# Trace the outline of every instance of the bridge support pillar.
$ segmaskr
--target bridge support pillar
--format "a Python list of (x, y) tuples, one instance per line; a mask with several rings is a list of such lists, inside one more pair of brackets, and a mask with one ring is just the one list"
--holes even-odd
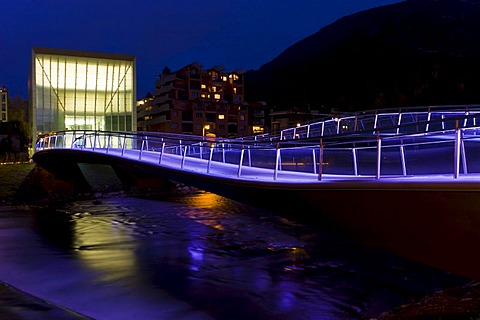
[(47, 202), (50, 204), (59, 202), (70, 199), (82, 194), (89, 194), (92, 192), (91, 188), (77, 164), (73, 162), (64, 162), (60, 163), (54, 162), (52, 163), (46, 163), (38, 164), (34, 167), (20, 187), (17, 197), (19, 202)]
[(122, 185), (122, 190), (134, 193), (148, 194), (171, 193), (175, 191), (175, 184), (169, 180), (156, 176), (152, 176), (152, 174), (145, 172), (141, 166), (131, 165), (125, 166), (121, 164), (112, 164), (111, 166)]

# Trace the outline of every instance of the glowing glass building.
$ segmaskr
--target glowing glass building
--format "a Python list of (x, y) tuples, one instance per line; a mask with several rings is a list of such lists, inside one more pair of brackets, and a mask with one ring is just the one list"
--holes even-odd
[(34, 142), (38, 134), (64, 130), (136, 131), (136, 94), (135, 57), (130, 55), (89, 52), (35, 47), (32, 49), (31, 72), (29, 86)]

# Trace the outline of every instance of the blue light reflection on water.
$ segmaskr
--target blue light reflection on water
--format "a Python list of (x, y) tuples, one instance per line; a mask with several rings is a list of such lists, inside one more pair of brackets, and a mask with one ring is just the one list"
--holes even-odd
[(192, 319), (263, 319), (268, 318), (297, 319), (362, 319), (376, 315), (417, 297), (441, 288), (464, 283), (463, 279), (380, 252), (366, 248), (314, 226), (303, 225), (226, 199), (209, 193), (203, 193), (165, 201), (119, 198), (106, 199), (94, 205), (91, 201), (76, 202), (55, 211), (34, 212), (26, 210), (0, 208), (0, 280), (13, 285), (23, 290), (98, 319), (150, 319), (169, 318)]

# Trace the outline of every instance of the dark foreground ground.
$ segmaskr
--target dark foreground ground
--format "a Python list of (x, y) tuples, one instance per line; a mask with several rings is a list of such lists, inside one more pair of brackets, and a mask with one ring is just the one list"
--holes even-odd
[[(377, 320), (404, 319), (453, 319), (480, 320), (480, 283), (472, 280), (472, 283), (464, 287), (452, 288), (427, 296), (421, 299), (399, 307), (391, 311), (378, 316)], [(75, 312), (50, 303), (44, 300), (32, 296), (4, 283), (0, 281), (0, 320), (5, 319), (16, 320), (29, 319), (91, 319)], [(0, 205), (10, 205), (15, 202), (16, 195), (21, 185), (35, 165), (31, 164), (0, 165)], [(110, 195), (96, 192), (96, 196), (108, 196)]]

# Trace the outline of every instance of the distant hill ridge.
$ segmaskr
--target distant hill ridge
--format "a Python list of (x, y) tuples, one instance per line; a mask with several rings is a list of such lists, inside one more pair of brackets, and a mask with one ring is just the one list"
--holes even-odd
[(327, 111), (333, 108), (346, 111), (352, 111), (376, 108), (422, 105), (457, 104), (467, 104), (480, 103), (480, 0), (410, 0), (375, 8), (344, 17), (286, 49), (283, 53), (257, 70), (246, 72), (246, 101), (263, 100), (279, 109), (308, 108)]

